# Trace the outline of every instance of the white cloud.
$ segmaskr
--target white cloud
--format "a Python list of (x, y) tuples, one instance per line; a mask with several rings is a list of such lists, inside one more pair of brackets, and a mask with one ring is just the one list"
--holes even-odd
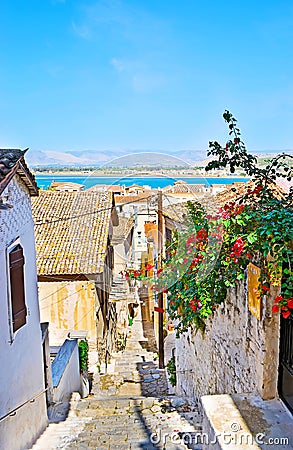
[(121, 60), (116, 58), (112, 58), (110, 61), (110, 64), (119, 72), (123, 72), (125, 69), (125, 63)]
[(92, 33), (90, 27), (86, 25), (77, 25), (73, 20), (71, 24), (71, 25), (74, 32), (77, 36), (83, 39), (88, 39), (91, 37)]

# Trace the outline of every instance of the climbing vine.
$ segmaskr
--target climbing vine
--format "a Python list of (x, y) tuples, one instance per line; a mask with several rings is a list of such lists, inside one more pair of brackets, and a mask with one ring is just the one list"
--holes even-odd
[(81, 374), (86, 375), (88, 374), (88, 355), (89, 347), (88, 343), (86, 339), (82, 339), (84, 340), (80, 340), (78, 344), (79, 353), (80, 371)]
[[(292, 188), (288, 194), (276, 186), (276, 179), (285, 179), (290, 182), (292, 178), (292, 155), (281, 154), (274, 158), (264, 167), (259, 166), (255, 157), (249, 153), (241, 139), (240, 131), (236, 124), (236, 119), (226, 110), (223, 116), (228, 125), (230, 138), (223, 147), (216, 141), (209, 142), (208, 156), (217, 157), (206, 165), (206, 170), (228, 167), (233, 174), (236, 168), (242, 168), (250, 178), (250, 182), (241, 195), (235, 190), (233, 201), (229, 201), (213, 214), (209, 214), (199, 203), (188, 203), (188, 218), (186, 230), (174, 236), (169, 259), (165, 263), (164, 269), (156, 281), (153, 289), (168, 292), (168, 310), (171, 319), (178, 319), (177, 334), (186, 331), (191, 326), (204, 330), (206, 320), (226, 297), (228, 289), (245, 276), (245, 270), (250, 262), (256, 262), (262, 268), (258, 294), (261, 298), (268, 293), (271, 285), (281, 285), (281, 295), (276, 297), (273, 312), (281, 311), (282, 316), (286, 318), (293, 313), (293, 221)], [(179, 245), (179, 239), (185, 241), (185, 246)], [(178, 269), (185, 265), (184, 273)]]

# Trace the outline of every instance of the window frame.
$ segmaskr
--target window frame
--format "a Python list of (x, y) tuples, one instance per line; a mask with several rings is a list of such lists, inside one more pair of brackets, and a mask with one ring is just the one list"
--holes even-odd
[(10, 258), (10, 254), (16, 247), (20, 246), (22, 250), (24, 256), (24, 248), (19, 237), (7, 247), (6, 252), (6, 258), (7, 288), (8, 310), (8, 317), (9, 327), (10, 341), (11, 345), (15, 339), (16, 334), (28, 323), (28, 318), (29, 312), (26, 301), (25, 288), (25, 272), (24, 268), (25, 264), (25, 259), (24, 257), (23, 269), (23, 281), (24, 299), (24, 303), (26, 308), (26, 312), (25, 323), (15, 330), (14, 331), (13, 308), (13, 304), (11, 286), (11, 281)]

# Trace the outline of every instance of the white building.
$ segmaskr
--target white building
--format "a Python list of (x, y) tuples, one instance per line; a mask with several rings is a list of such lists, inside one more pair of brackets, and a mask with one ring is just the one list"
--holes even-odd
[(0, 149), (0, 287), (0, 358), (1, 362), (0, 373), (0, 448), (4, 450), (17, 450), (28, 449), (41, 432), (46, 428), (47, 422), (46, 400), (38, 297), (34, 233), (34, 229), (31, 209), (30, 196), (38, 196), (38, 189), (33, 176), (28, 169), (24, 160), (25, 151)]
[(157, 207), (157, 190), (150, 190), (142, 193), (131, 195), (115, 196), (115, 203), (118, 212), (126, 217), (134, 217), (134, 229), (132, 245), (132, 252), (130, 256), (130, 260), (129, 265), (138, 269), (141, 267), (141, 258), (143, 253), (147, 252), (147, 238), (145, 234), (145, 223), (148, 222), (156, 221), (157, 215), (156, 209)]

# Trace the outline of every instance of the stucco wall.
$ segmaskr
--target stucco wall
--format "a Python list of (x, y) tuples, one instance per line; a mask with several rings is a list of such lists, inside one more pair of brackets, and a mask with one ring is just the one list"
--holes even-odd
[[(4, 416), (11, 411), (32, 398), (44, 390), (43, 362), (42, 354), (40, 320), (39, 313), (33, 224), (28, 193), (16, 175), (4, 191), (4, 195), (8, 195), (8, 201), (14, 207), (6, 211), (0, 211), (0, 326), (0, 355), (1, 359), (0, 372), (0, 417)], [(38, 400), (23, 407), (13, 416), (0, 422), (0, 448), (12, 450), (28, 447), (32, 437), (36, 437), (46, 426), (47, 420), (45, 397), (43, 394)], [(9, 322), (7, 271), (7, 247), (13, 243), (17, 238), (23, 247), (25, 260), (24, 271), (26, 304), (28, 309), (27, 323), (15, 333), (11, 334)]]
[(43, 394), (32, 403), (28, 403), (18, 410), (16, 416), (10, 416), (1, 423), (0, 424), (0, 448), (4, 450), (28, 450), (47, 426), (46, 409), (46, 403), (45, 394)]
[(231, 289), (225, 302), (217, 309), (212, 318), (208, 320), (205, 334), (189, 331), (176, 340), (177, 392), (181, 395), (186, 395), (199, 398), (203, 395), (229, 393), (257, 392), (265, 399), (274, 398), (277, 394), (279, 331), (279, 315), (272, 315), (271, 310), (273, 299), (278, 292), (278, 288), (272, 288), (270, 293), (265, 302), (263, 319), (260, 321), (248, 311), (247, 301), (246, 282), (242, 281), (235, 288)]
[(54, 393), (54, 402), (63, 401), (67, 401), (70, 399), (72, 392), (80, 392), (81, 384), (80, 380), (79, 361), (78, 342), (75, 338), (74, 340), (66, 340), (61, 348), (52, 364), (52, 373)]
[(96, 343), (97, 332), (96, 331), (96, 312), (98, 301), (95, 286), (92, 281), (63, 281), (59, 282), (38, 282), (41, 320), (43, 322), (49, 322), (50, 336), (50, 345), (58, 345), (62, 344), (67, 335), (70, 330), (88, 330), (87, 338)]

